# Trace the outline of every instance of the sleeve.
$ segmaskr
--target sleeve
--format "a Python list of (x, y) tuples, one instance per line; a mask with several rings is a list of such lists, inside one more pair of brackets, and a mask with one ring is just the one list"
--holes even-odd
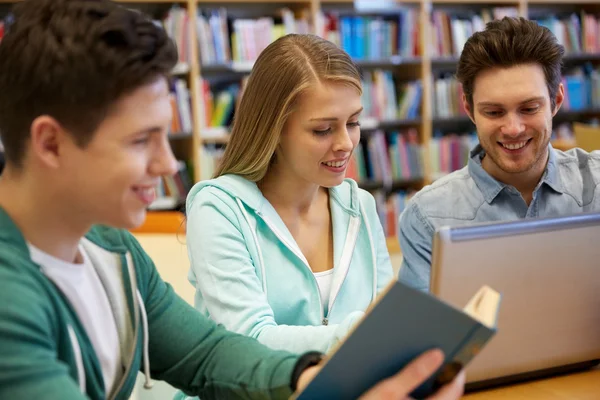
[(431, 266), (432, 248), (434, 229), (431, 223), (422, 214), (417, 202), (411, 201), (409, 205), (400, 217), (399, 226), (399, 239), (403, 257), (403, 261), (399, 274), (399, 280), (403, 283), (414, 288), (424, 291), (429, 291)]
[(228, 331), (200, 313), (175, 294), (171, 286), (162, 280), (149, 257), (141, 248), (135, 239), (131, 238), (131, 246), (138, 255), (134, 258), (143, 261), (135, 267), (141, 269), (140, 288), (144, 301), (148, 318), (150, 363), (152, 376), (166, 382), (190, 395), (199, 396), (202, 400), (229, 398), (227, 399), (286, 399), (292, 394), (291, 377), (299, 357), (290, 353), (270, 349), (252, 339)]
[(271, 348), (298, 353), (314, 350), (326, 352), (346, 334), (356, 321), (362, 317), (363, 313), (358, 311), (348, 315), (342, 323), (325, 326), (305, 326), (277, 325), (273, 311), (264, 292), (235, 213), (231, 207), (211, 192), (207, 191), (201, 200), (199, 193), (188, 210), (187, 237), (191, 269), (190, 276), (195, 287), (212, 319), (232, 331), (254, 338)]
[(57, 358), (56, 324), (52, 317), (51, 302), (39, 296), (47, 291), (34, 280), (28, 277), (24, 271), (8, 272), (16, 266), (7, 266), (6, 261), (0, 260), (0, 280), (2, 287), (0, 294), (0, 399), (33, 399), (44, 398), (49, 395), (53, 398), (69, 400), (83, 400), (87, 397), (81, 392), (78, 384), (72, 377), (68, 366)]

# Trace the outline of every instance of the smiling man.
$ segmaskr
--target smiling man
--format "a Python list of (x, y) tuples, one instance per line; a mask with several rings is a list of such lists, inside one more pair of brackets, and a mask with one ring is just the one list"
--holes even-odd
[(404, 259), (400, 274), (400, 280), (416, 288), (428, 291), (430, 275), (433, 236), (436, 228), (445, 225), (463, 225), (478, 222), (506, 221), (523, 218), (550, 217), (599, 210), (600, 152), (589, 153), (576, 149), (564, 152), (553, 149), (550, 143), (553, 116), (557, 113), (564, 99), (564, 89), (561, 83), (561, 68), (564, 49), (549, 30), (523, 18), (505, 18), (487, 25), (485, 31), (474, 34), (465, 45), (458, 64), (457, 77), (463, 86), (463, 104), (476, 127), (480, 144), (472, 152), (467, 166), (437, 181), (419, 192), (401, 216), (399, 237)]

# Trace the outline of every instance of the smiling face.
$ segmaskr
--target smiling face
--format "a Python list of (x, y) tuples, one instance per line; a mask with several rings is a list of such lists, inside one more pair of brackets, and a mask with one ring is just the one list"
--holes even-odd
[(74, 224), (104, 224), (122, 228), (133, 228), (143, 223), (147, 206), (155, 199), (155, 188), (162, 176), (176, 173), (176, 163), (170, 148), (167, 135), (171, 117), (168, 86), (164, 77), (141, 87), (120, 99), (101, 123), (90, 142), (83, 149), (75, 143), (69, 135), (62, 135), (59, 158), (53, 173), (54, 185), (65, 192), (65, 204), (69, 205)]
[(325, 83), (315, 85), (300, 95), (294, 110), (286, 122), (276, 154), (276, 161), (272, 167), (278, 174), (283, 173), (289, 178), (327, 187), (340, 185), (345, 177), (348, 164), (353, 151), (360, 139), (359, 115), (362, 110), (361, 95), (354, 87), (339, 83)]
[(463, 97), (463, 102), (476, 126), (480, 143), (486, 154), (483, 163), (484, 169), (493, 176), (500, 179), (525, 173), (543, 173), (548, 158), (548, 147), (552, 130), (552, 118), (559, 109), (564, 97), (564, 91), (561, 83), (556, 96), (556, 105), (553, 110), (544, 73), (541, 67), (535, 63), (504, 68), (493, 68), (480, 72), (475, 79), (473, 94), (473, 111)]

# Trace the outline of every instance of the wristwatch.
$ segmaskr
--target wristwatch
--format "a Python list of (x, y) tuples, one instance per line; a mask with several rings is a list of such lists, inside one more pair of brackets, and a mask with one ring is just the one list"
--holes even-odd
[(297, 388), (298, 379), (305, 370), (310, 367), (318, 364), (324, 359), (324, 354), (320, 352), (316, 351), (312, 351), (304, 354), (298, 359), (295, 365), (292, 373), (290, 386), (293, 392), (295, 392)]

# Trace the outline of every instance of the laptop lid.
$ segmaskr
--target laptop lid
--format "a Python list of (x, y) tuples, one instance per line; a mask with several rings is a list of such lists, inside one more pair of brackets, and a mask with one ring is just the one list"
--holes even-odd
[(439, 229), (434, 236), (431, 282), (431, 293), (459, 308), (468, 301), (470, 295), (483, 285), (488, 285), (502, 294), (502, 305), (498, 318), (498, 333), (467, 368), (467, 382), (486, 381), (600, 359), (600, 214), (581, 214), (562, 218), (530, 219), (508, 222)]

